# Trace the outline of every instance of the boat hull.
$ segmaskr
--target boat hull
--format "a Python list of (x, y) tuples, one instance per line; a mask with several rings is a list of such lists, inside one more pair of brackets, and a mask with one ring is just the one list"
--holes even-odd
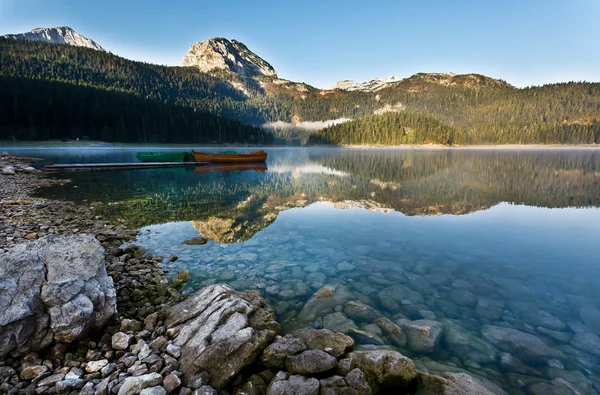
[(267, 153), (262, 150), (258, 151), (255, 151), (248, 154), (230, 154), (208, 153), (193, 151), (193, 155), (196, 162), (224, 163), (251, 163), (262, 162), (266, 161), (267, 157)]

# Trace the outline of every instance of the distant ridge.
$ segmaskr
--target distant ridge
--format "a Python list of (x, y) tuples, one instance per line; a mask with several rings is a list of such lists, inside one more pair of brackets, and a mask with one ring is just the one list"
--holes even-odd
[(62, 27), (42, 28), (37, 28), (25, 33), (4, 35), (4, 37), (22, 40), (37, 41), (42, 41), (55, 44), (63, 44), (81, 47), (91, 48), (100, 51), (106, 51), (104, 48), (92, 40), (78, 33), (71, 28), (66, 26), (60, 26)]

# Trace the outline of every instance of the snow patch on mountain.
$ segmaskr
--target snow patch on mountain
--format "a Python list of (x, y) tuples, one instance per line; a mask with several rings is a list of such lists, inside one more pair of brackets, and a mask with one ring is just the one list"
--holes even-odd
[(390, 84), (395, 83), (401, 81), (401, 79), (394, 75), (386, 78), (376, 78), (369, 81), (363, 82), (357, 82), (350, 80), (342, 80), (333, 85), (328, 88), (330, 90), (334, 90), (336, 89), (350, 91), (355, 91), (374, 92), (384, 88)]
[(72, 28), (65, 26), (60, 27), (46, 28), (37, 28), (25, 33), (15, 34), (10, 34), (3, 36), (9, 38), (33, 41), (42, 41), (55, 44), (63, 44), (81, 47), (91, 48), (100, 51), (107, 51), (92, 40), (76, 32)]
[(312, 131), (323, 129), (330, 126), (342, 123), (352, 121), (348, 118), (338, 118), (340, 119), (335, 119), (323, 121), (307, 121), (288, 123), (290, 122), (279, 121), (263, 124), (262, 127), (266, 129), (275, 130), (300, 129)]
[(227, 70), (236, 73), (245, 77), (266, 76), (276, 76), (276, 71), (270, 64), (250, 50), (242, 43), (235, 40), (229, 40), (219, 37), (192, 44), (188, 52), (182, 59), (181, 66), (188, 67), (195, 67), (204, 72), (210, 72), (216, 70)]

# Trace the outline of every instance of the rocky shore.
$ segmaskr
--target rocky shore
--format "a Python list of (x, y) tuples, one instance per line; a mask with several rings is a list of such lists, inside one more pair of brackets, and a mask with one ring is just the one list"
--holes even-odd
[[(394, 350), (362, 348), (358, 350), (352, 337), (324, 329), (304, 329), (282, 337), (272, 310), (256, 292), (241, 293), (226, 285), (211, 284), (190, 295), (182, 295), (177, 291), (190, 275), (181, 271), (175, 280), (168, 281), (161, 262), (168, 257), (155, 257), (143, 249), (128, 243), (138, 234), (123, 221), (110, 222), (95, 213), (93, 206), (79, 206), (69, 202), (44, 200), (30, 196), (33, 189), (56, 181), (46, 179), (30, 165), (31, 159), (0, 155), (0, 393), (21, 394), (203, 394), (269, 395), (288, 394), (464, 394), (505, 394), (501, 388), (486, 379), (460, 371), (430, 373), (419, 370), (409, 358)], [(420, 326), (413, 323), (402, 328), (391, 322), (380, 322), (397, 342), (405, 343), (416, 337), (410, 333), (427, 331), (435, 338), (436, 328), (427, 321)], [(510, 336), (490, 327), (489, 337)], [(560, 383), (568, 391), (568, 382)]]

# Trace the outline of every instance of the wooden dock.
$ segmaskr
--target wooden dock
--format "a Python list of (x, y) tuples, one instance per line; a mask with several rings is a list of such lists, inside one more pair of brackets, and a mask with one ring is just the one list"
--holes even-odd
[(192, 166), (196, 167), (209, 165), (209, 162), (143, 162), (139, 163), (98, 163), (76, 164), (49, 164), (44, 166), (45, 171), (51, 173), (74, 172), (80, 172), (118, 170), (132, 170), (158, 168), (162, 168), (185, 167)]

